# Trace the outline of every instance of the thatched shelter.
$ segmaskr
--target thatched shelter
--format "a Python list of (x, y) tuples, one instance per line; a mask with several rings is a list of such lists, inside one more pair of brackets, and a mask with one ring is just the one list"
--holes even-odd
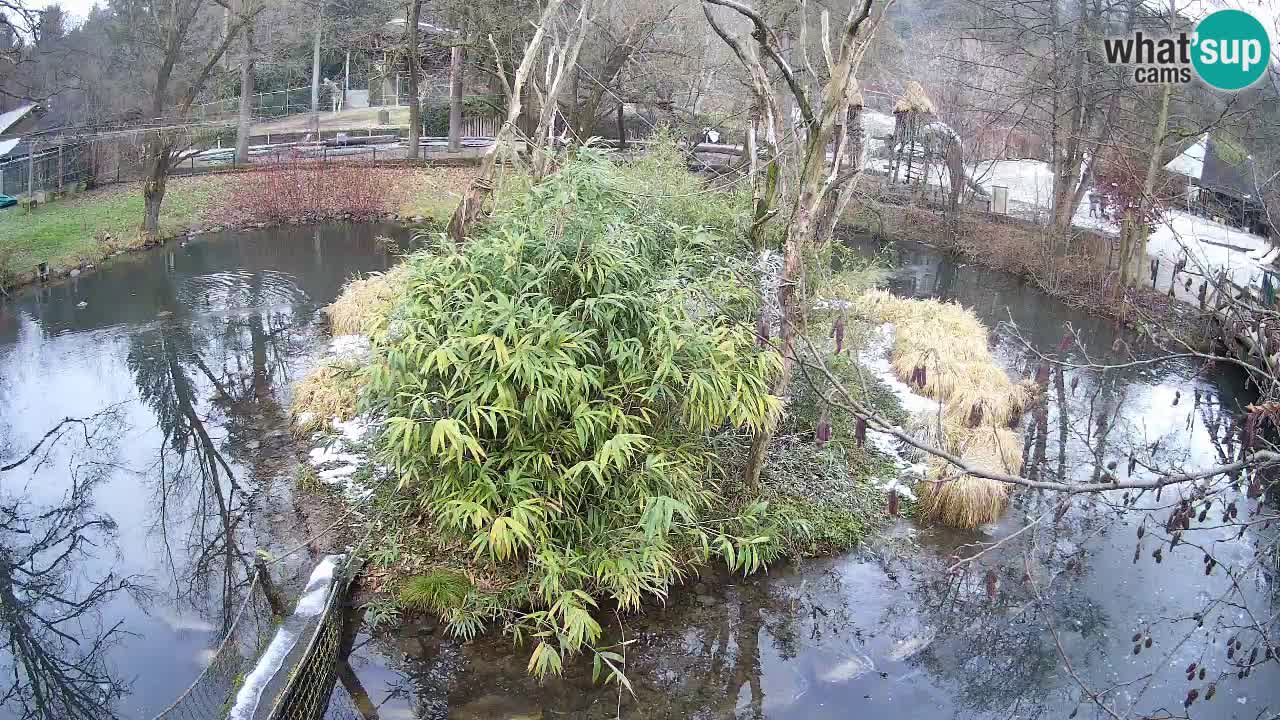
[(921, 128), (930, 121), (936, 109), (919, 82), (913, 80), (906, 83), (903, 94), (894, 105), (895, 125), (893, 152), (890, 173), (891, 182), (898, 182), (899, 172), (904, 160), (906, 164), (903, 179), (908, 184), (924, 180), (926, 173), (923, 161), (924, 147), (921, 136)]

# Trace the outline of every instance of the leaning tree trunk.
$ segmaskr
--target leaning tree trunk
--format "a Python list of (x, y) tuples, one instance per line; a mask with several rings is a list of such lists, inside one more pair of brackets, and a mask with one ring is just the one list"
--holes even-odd
[(585, 1), (580, 8), (572, 34), (557, 51), (554, 46), (548, 60), (546, 90), (537, 129), (533, 135), (533, 174), (536, 179), (544, 178), (551, 170), (554, 157), (553, 139), (555, 132), (555, 117), (559, 109), (559, 100), (565, 89), (568, 73), (577, 73), (577, 61), (588, 27), (587, 14), (593, 4)]
[[(797, 358), (796, 340), (805, 329), (807, 314), (807, 301), (804, 296), (805, 282), (804, 254), (814, 241), (819, 211), (833, 184), (826, 162), (826, 146), (834, 136), (837, 113), (846, 112), (849, 100), (846, 93), (851, 79), (850, 65), (853, 60), (846, 58), (835, 68), (824, 92), (823, 110), (815, 126), (808, 134), (803, 166), (798, 181), (798, 190), (784, 244), (783, 270), (778, 291), (778, 299), (781, 312), (781, 340), (782, 371), (773, 388), (774, 395), (786, 397)], [(758, 489), (765, 456), (774, 432), (771, 428), (754, 433), (744, 479), (749, 488)]]
[[(522, 94), (526, 82), (539, 53), (546, 26), (561, 5), (562, 0), (549, 0), (510, 85), (505, 88), (508, 96), (508, 109), (506, 121), (498, 131), (482, 162), (480, 172), (473, 180), (453, 214), (447, 228), (447, 233), (458, 247), (462, 246), (470, 229), (484, 214), (485, 203), (494, 191), (498, 155), (506, 144), (510, 142), (522, 110)], [(496, 57), (501, 57), (491, 35), (489, 41)]]
[[(1158, 112), (1151, 153), (1143, 187), (1143, 194), (1139, 200), (1144, 210), (1153, 206), (1155, 202), (1154, 197), (1155, 184), (1161, 165), (1164, 138), (1167, 128), (1172, 86), (1166, 83), (1163, 90), (1160, 108)], [(1141, 212), (1135, 225), (1133, 239), (1131, 243), (1131, 263), (1133, 267), (1130, 278), (1141, 278), (1140, 269), (1146, 258), (1146, 252), (1148, 233), (1146, 218), (1153, 215), (1149, 212)], [(1154, 288), (1155, 278), (1152, 282)]]
[(145, 245), (152, 245), (161, 241), (159, 219), (166, 188), (172, 143), (168, 136), (158, 134), (144, 142), (145, 170), (146, 174), (143, 186), (144, 210), (144, 220), (139, 229), (139, 239)]

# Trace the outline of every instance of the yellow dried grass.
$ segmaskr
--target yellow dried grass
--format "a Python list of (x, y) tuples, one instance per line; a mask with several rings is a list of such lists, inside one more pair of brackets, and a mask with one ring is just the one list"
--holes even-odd
[[(1005, 483), (960, 472), (953, 466), (941, 460), (930, 460), (928, 478), (918, 493), (921, 511), (924, 516), (952, 527), (971, 529), (997, 520), (1006, 508), (1010, 489)], [(1022, 464), (1021, 443), (1017, 433), (1007, 428), (976, 428), (951, 428), (957, 434), (952, 437), (961, 443), (962, 447), (955, 449), (964, 461), (983, 470), (1012, 474), (1019, 473)]]
[(909, 381), (915, 369), (922, 367), (926, 369), (926, 383), (920, 390), (924, 395), (942, 401), (947, 416), (967, 422), (976, 418), (981, 424), (1010, 424), (1019, 419), (1032, 397), (1026, 384), (1013, 382), (994, 362), (987, 345), (988, 331), (972, 312), (955, 303), (898, 298), (882, 290), (870, 290), (859, 299), (858, 311), (876, 321), (893, 323), (895, 327), (894, 340), (890, 358), (895, 374), (904, 381)]
[[(995, 363), (987, 346), (988, 330), (972, 312), (954, 303), (899, 298), (880, 290), (869, 291), (859, 299), (858, 310), (875, 321), (894, 323), (894, 342), (889, 354), (894, 373), (908, 383), (917, 368), (926, 368), (926, 379), (919, 392), (942, 403), (942, 416), (920, 417), (913, 422), (916, 436), (961, 458), (974, 467), (989, 471), (1015, 475), (1022, 470), (1022, 445), (1020, 435), (1008, 426), (1016, 422), (1033, 398), (1026, 383), (1014, 383)], [(971, 528), (996, 520), (1007, 506), (1009, 485), (959, 472), (955, 467), (937, 458), (929, 460), (927, 477), (918, 494), (923, 516), (954, 527)]]
[(1008, 502), (1008, 489), (1004, 483), (965, 474), (955, 475), (944, 475), (934, 478), (931, 473), (931, 479), (922, 484), (918, 494), (919, 508), (923, 516), (951, 527), (970, 529), (992, 522), (1002, 514)]
[(933, 104), (918, 81), (908, 81), (905, 86), (903, 95), (897, 101), (894, 108), (894, 113), (912, 112), (919, 113), (933, 113), (935, 109)]
[(340, 421), (350, 420), (355, 414), (362, 384), (355, 368), (338, 365), (322, 365), (315, 368), (294, 385), (290, 410), (295, 432), (307, 433), (327, 427), (331, 420), (336, 418)]
[(349, 281), (337, 299), (325, 308), (334, 335), (353, 335), (372, 336), (385, 326), (386, 318), (399, 292), (408, 283), (408, 265), (402, 264), (382, 273), (374, 273)]

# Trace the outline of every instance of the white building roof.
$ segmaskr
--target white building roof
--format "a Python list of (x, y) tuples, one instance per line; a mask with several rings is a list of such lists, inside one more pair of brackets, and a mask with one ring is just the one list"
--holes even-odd
[(0, 134), (4, 134), (6, 131), (34, 109), (36, 104), (28, 104), (4, 113), (0, 113)]
[(6, 140), (0, 140), (0, 158), (2, 158), (8, 154), (13, 148), (17, 146), (20, 140), (16, 138), (12, 139)]
[(1205, 133), (1198, 141), (1189, 147), (1182, 153), (1166, 164), (1165, 168), (1171, 172), (1179, 174), (1198, 180), (1202, 178), (1205, 157), (1209, 133)]

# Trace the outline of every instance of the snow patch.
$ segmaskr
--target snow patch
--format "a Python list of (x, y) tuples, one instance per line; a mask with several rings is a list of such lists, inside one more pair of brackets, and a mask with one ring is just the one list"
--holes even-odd
[(1197, 142), (1189, 147), (1175, 158), (1165, 165), (1165, 169), (1200, 181), (1202, 176), (1208, 137), (1206, 132)]
[[(905, 411), (912, 415), (933, 411), (936, 406), (935, 402), (917, 393), (908, 385), (899, 380), (893, 372), (889, 357), (894, 335), (894, 324), (886, 323), (875, 330), (858, 356), (859, 362), (875, 374), (878, 379), (893, 391)], [(874, 485), (885, 493), (895, 492), (913, 501), (917, 498), (910, 486), (903, 481), (908, 478), (924, 479), (927, 469), (927, 464), (911, 462), (904, 457), (902, 441), (890, 433), (869, 429), (867, 431), (867, 442), (876, 450), (890, 457), (898, 474)], [(894, 430), (903, 431), (900, 425)]]
[[(1169, 211), (1148, 239), (1147, 253), (1149, 257), (1162, 259), (1162, 266), (1154, 284), (1158, 289), (1167, 289), (1173, 281), (1173, 265), (1181, 258), (1187, 258), (1187, 270), (1194, 275), (1213, 275), (1225, 271), (1231, 280), (1242, 287), (1260, 285), (1263, 269), (1280, 258), (1280, 249), (1273, 249), (1265, 238), (1180, 210)], [(986, 160), (972, 167), (971, 172), (976, 181), (989, 192), (994, 185), (1008, 187), (1010, 214), (1040, 218), (1046, 218), (1052, 204), (1053, 175), (1051, 166), (1041, 160)], [(1072, 219), (1073, 226), (1115, 235), (1120, 231), (1113, 220), (1090, 214), (1093, 192), (1091, 188), (1084, 195)], [(1198, 177), (1194, 162), (1203, 162), (1203, 146), (1197, 143), (1171, 164), (1169, 169)], [(1179, 275), (1174, 297), (1196, 304), (1200, 278), (1194, 279), (1192, 289), (1187, 289), (1184, 284), (1186, 276)]]
[(27, 104), (0, 114), (0, 133), (4, 133), (12, 126), (24, 117), (37, 106), (34, 104)]
[(228, 720), (249, 720), (255, 717), (262, 695), (270, 681), (280, 670), (288, 656), (310, 624), (311, 619), (319, 615), (323, 611), (331, 589), (338, 563), (345, 559), (346, 555), (329, 555), (322, 559), (313, 571), (292, 615), (284, 621), (254, 668), (245, 679), (227, 716)]
[[(1147, 254), (1151, 257), (1163, 261), (1154, 286), (1161, 289), (1168, 288), (1173, 281), (1172, 273), (1174, 264), (1181, 259), (1186, 258), (1186, 274), (1178, 276), (1180, 281), (1193, 276), (1215, 276), (1224, 271), (1233, 282), (1243, 287), (1259, 286), (1265, 269), (1280, 255), (1280, 250), (1271, 246), (1267, 239), (1184, 211), (1172, 210), (1148, 238)], [(1180, 282), (1174, 285), (1175, 297), (1190, 302), (1197, 302), (1198, 286), (1204, 278), (1194, 277), (1192, 289), (1188, 289)]]
[(361, 335), (348, 334), (333, 336), (328, 346), (326, 355), (344, 359), (359, 360), (367, 359), (372, 349), (371, 341), (368, 337)]
[(335, 436), (327, 436), (319, 432), (316, 437), (323, 439), (323, 443), (311, 449), (308, 456), (309, 463), (316, 471), (317, 478), (323, 483), (340, 490), (347, 501), (353, 504), (360, 504), (372, 499), (373, 489), (357, 481), (355, 476), (360, 469), (371, 463), (365, 440), (371, 433), (372, 424), (368, 418), (357, 417), (343, 423), (337, 418), (332, 419), (332, 426), (339, 433)]

